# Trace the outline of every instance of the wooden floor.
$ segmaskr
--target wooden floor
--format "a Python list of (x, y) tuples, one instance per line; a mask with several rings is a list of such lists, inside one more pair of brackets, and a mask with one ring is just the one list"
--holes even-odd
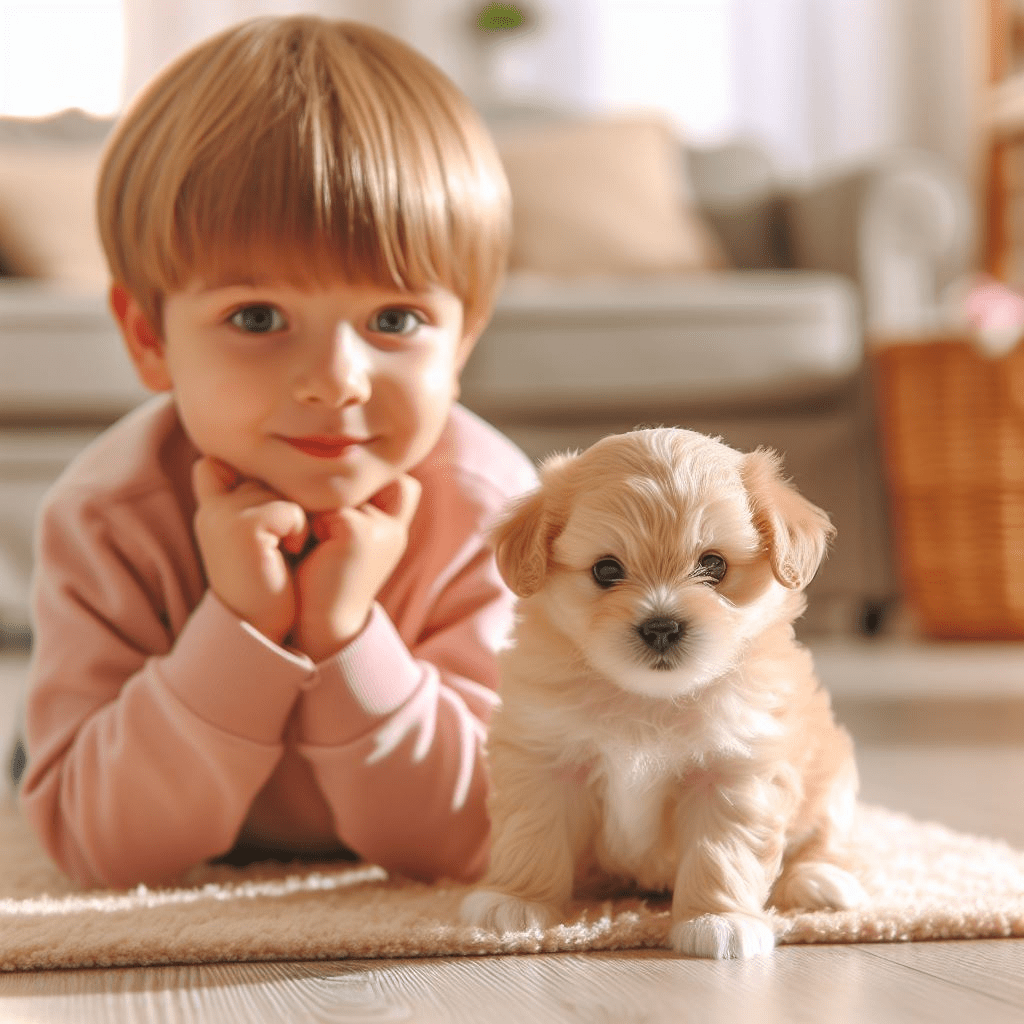
[[(502, 1022), (614, 1024), (698, 1021), (703, 1024), (827, 1022), (831, 1024), (897, 1024), (901, 1022), (992, 1024), (1024, 1022), (1024, 940), (779, 948), (770, 956), (744, 962), (697, 962), (661, 952), (316, 963), (240, 964), (154, 969), (46, 972), (0, 976), (0, 1022), (59, 1022), (63, 1024), (167, 1022), (213, 1022), (217, 1024), (305, 1022)], [(857, 740), (865, 800), (970, 831), (1000, 837), (1024, 848), (1024, 646), (947, 648), (882, 642), (864, 646), (830, 642), (815, 648), (819, 669)]]
[(771, 956), (743, 962), (691, 962), (659, 952), (342, 963), (295, 963), (106, 971), (76, 971), (7, 977), (0, 980), (0, 1020), (23, 1022), (215, 1022), (229, 1024), (280, 1024), (284, 1022), (459, 1022), (483, 1024), (523, 1021), (532, 1024), (640, 1024), (644, 1022), (756, 1024), (896, 1024), (904, 1021), (969, 1024), (1019, 1024), (1024, 1018), (1024, 940), (991, 940), (981, 943), (934, 943), (895, 947), (779, 948)]

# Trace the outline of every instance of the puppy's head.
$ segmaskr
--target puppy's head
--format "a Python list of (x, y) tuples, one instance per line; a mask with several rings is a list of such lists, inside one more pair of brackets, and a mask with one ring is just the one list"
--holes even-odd
[(573, 644), (579, 657), (624, 689), (651, 696), (678, 697), (718, 677), (737, 663), (748, 641), (772, 623), (797, 616), (803, 601), (793, 599), (816, 573), (833, 530), (826, 515), (798, 494), (781, 476), (779, 457), (764, 449), (745, 455), (703, 435), (682, 429), (661, 428), (608, 436), (580, 455), (557, 455), (542, 466), (540, 487), (516, 503), (494, 533), (497, 563), (505, 581), (517, 595), (541, 606), (550, 623)]

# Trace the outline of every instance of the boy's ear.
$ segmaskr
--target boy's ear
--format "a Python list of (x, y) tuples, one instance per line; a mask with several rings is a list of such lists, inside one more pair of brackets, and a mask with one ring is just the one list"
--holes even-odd
[(117, 321), (128, 352), (135, 366), (138, 375), (145, 387), (154, 392), (171, 391), (173, 386), (167, 364), (163, 340), (155, 334), (138, 303), (124, 286), (116, 283), (111, 287), (109, 302)]

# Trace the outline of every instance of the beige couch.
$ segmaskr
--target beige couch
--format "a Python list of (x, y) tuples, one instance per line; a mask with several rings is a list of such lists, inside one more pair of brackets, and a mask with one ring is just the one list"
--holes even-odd
[[(807, 629), (874, 628), (899, 589), (893, 577), (864, 351), (865, 325), (910, 329), (927, 322), (942, 287), (964, 269), (969, 241), (969, 207), (963, 185), (934, 160), (911, 152), (801, 188), (783, 188), (762, 151), (745, 145), (686, 151), (650, 119), (613, 118), (605, 125), (505, 112), (492, 118), (510, 171), (517, 214), (512, 276), (463, 378), (463, 401), (511, 435), (534, 458), (646, 422), (677, 424), (721, 435), (743, 449), (766, 443), (781, 450), (797, 485), (830, 512), (840, 531), (833, 553), (813, 584)], [(91, 231), (88, 179), (108, 124), (69, 114), (43, 123), (0, 122), (0, 263), (14, 273), (0, 283), (0, 643), (27, 641), (26, 586), (31, 567), (31, 523), (41, 494), (70, 456), (109, 422), (144, 397), (123, 356), (103, 295), (104, 272)]]

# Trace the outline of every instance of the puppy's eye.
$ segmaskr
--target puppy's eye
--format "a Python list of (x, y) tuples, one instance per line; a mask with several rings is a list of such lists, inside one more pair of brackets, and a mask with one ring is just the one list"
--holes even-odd
[(727, 572), (727, 564), (724, 558), (717, 554), (707, 553), (699, 558), (697, 574), (713, 585), (721, 582)]
[(602, 558), (595, 563), (592, 568), (592, 574), (596, 583), (603, 588), (607, 589), (626, 578), (625, 568), (615, 558)]

